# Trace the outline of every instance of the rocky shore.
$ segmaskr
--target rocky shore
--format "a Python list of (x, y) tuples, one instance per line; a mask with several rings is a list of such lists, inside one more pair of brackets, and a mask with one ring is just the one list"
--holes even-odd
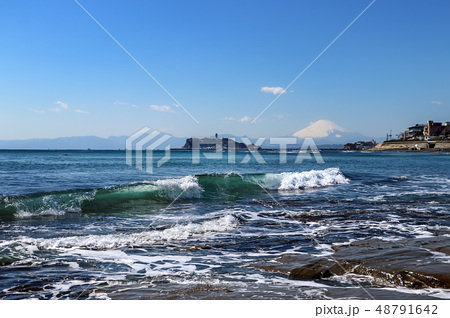
[(363, 275), (374, 285), (393, 287), (404, 287), (413, 289), (434, 288), (450, 289), (450, 264), (440, 259), (439, 255), (450, 255), (450, 250), (447, 237), (432, 237), (434, 238), (406, 239), (394, 242), (389, 242), (376, 239), (363, 240), (346, 245), (333, 246), (334, 254), (323, 257), (316, 257), (306, 254), (287, 254), (262, 264), (254, 264), (253, 266), (266, 271), (282, 273), (294, 280), (316, 280), (329, 279), (334, 276)]

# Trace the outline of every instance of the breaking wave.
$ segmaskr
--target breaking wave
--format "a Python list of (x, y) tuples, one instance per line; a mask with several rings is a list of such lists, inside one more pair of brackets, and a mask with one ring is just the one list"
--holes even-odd
[(117, 187), (82, 190), (71, 190), (48, 193), (40, 193), (23, 196), (0, 197), (0, 220), (38, 216), (59, 216), (67, 213), (94, 212), (106, 213), (120, 211), (142, 207), (150, 207), (169, 203), (175, 200), (223, 200), (248, 197), (263, 194), (267, 191), (288, 191), (308, 189), (348, 183), (349, 181), (337, 167), (328, 169), (299, 172), (286, 172), (274, 174), (240, 174), (232, 172), (225, 174), (208, 174), (125, 184)]
[(96, 250), (103, 249), (116, 249), (126, 247), (143, 247), (151, 245), (158, 242), (186, 240), (197, 236), (231, 231), (239, 226), (239, 220), (234, 216), (229, 214), (222, 217), (208, 220), (198, 223), (178, 224), (162, 230), (153, 230), (135, 233), (78, 236), (44, 239), (34, 239), (24, 240), (23, 243), (27, 243), (36, 246), (40, 249), (46, 249), (50, 250), (71, 248), (92, 249)]
[(302, 172), (294, 172), (275, 174), (267, 174), (264, 181), (267, 188), (287, 191), (292, 190), (298, 190), (310, 188), (317, 188), (334, 185), (349, 183), (349, 179), (346, 178), (338, 168), (331, 168), (323, 170), (314, 170)]

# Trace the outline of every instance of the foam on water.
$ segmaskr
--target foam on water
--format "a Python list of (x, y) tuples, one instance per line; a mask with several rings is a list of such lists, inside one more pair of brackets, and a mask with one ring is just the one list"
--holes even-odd
[(182, 178), (176, 179), (171, 179), (159, 180), (154, 183), (159, 187), (159, 189), (166, 193), (169, 198), (175, 199), (182, 194), (184, 198), (200, 198), (203, 190), (199, 184), (197, 178), (193, 176), (187, 176)]
[(77, 213), (81, 212), (81, 206), (83, 202), (93, 200), (97, 191), (94, 190), (93, 191), (80, 193), (75, 192), (71, 193), (59, 193), (51, 194), (35, 197), (8, 198), (4, 198), (5, 208), (12, 207), (16, 210), (15, 216), (19, 218), (24, 218), (36, 216), (59, 216), (64, 215), (67, 213)]
[(150, 207), (161, 202), (186, 199), (205, 199), (229, 197), (247, 197), (264, 193), (263, 189), (285, 191), (292, 191), (304, 189), (318, 188), (332, 185), (345, 184), (349, 181), (338, 168), (329, 168), (329, 169), (298, 172), (285, 172), (274, 174), (241, 174), (233, 172), (222, 174), (189, 175), (181, 178), (163, 179), (152, 181), (134, 182), (111, 187), (88, 190), (67, 190), (60, 192), (40, 193), (23, 196), (2, 197), (0, 204), (0, 218), (3, 213), (12, 213), (19, 218), (26, 218), (38, 216), (61, 216), (68, 213), (93, 212), (102, 212), (123, 211), (132, 206), (132, 202), (136, 202), (136, 206)]
[(195, 176), (187, 176), (182, 178), (168, 179), (127, 184), (115, 187), (90, 190), (86, 191), (74, 190), (69, 190), (61, 192), (34, 194), (27, 196), (7, 197), (3, 197), (0, 203), (0, 216), (1, 218), (2, 209), (7, 212), (12, 210), (16, 218), (27, 218), (39, 216), (62, 216), (68, 213), (79, 213), (85, 210), (103, 210), (110, 211), (110, 208), (120, 208), (121, 204), (134, 200), (138, 200), (159, 201), (163, 200), (168, 201), (179, 199), (200, 198), (203, 190)]
[(349, 179), (346, 178), (338, 168), (330, 168), (322, 170), (315, 170), (300, 172), (286, 172), (278, 174), (266, 174), (264, 180), (264, 187), (268, 189), (276, 189), (285, 191), (312, 188), (318, 188), (326, 186), (349, 183)]
[(115, 249), (125, 247), (130, 247), (147, 246), (157, 242), (185, 240), (197, 235), (202, 235), (213, 233), (230, 231), (238, 227), (239, 223), (238, 219), (234, 216), (229, 214), (220, 218), (209, 220), (199, 223), (190, 223), (183, 225), (175, 225), (169, 228), (162, 230), (156, 230), (127, 234), (115, 234), (97, 235), (75, 236), (47, 239), (38, 239), (26, 240), (30, 243), (36, 245), (40, 248), (48, 249), (75, 248), (98, 249)]

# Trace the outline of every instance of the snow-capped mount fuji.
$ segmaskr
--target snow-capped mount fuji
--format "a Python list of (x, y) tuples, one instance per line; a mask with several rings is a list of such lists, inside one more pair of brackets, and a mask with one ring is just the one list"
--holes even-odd
[(328, 120), (319, 120), (312, 123), (307, 127), (296, 132), (291, 135), (300, 139), (309, 138), (313, 138), (316, 144), (321, 145), (327, 144), (334, 145), (332, 144), (340, 145), (361, 140), (362, 141), (366, 141), (370, 139), (369, 137), (363, 135), (358, 133), (352, 132)]
[(313, 123), (312, 123), (307, 127), (294, 133), (293, 136), (300, 138), (322, 138), (332, 136), (334, 135), (337, 139), (338, 138), (342, 137), (341, 133), (348, 133), (349, 131), (328, 120), (319, 120)]

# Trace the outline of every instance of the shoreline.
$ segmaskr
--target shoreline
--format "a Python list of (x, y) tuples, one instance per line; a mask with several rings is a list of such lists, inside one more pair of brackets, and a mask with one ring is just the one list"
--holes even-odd
[[(360, 150), (346, 150), (341, 148), (329, 149), (330, 148), (322, 149), (318, 149), (313, 151), (324, 152), (341, 152), (345, 153), (362, 152), (380, 152), (423, 153), (450, 153), (450, 148), (440, 149), (425, 149), (415, 150), (396, 148), (385, 149), (375, 148)], [(89, 150), (83, 149), (0, 149), (0, 152), (20, 151), (21, 152), (35, 151), (50, 152), (60, 153), (69, 152), (86, 152), (90, 151), (101, 152), (126, 152), (126, 149), (93, 149)], [(177, 148), (171, 148), (170, 151), (181, 152), (190, 152), (193, 150), (189, 150)], [(278, 149), (261, 149), (258, 151), (265, 152), (274, 152)], [(202, 152), (215, 152), (215, 150), (203, 149), (198, 149)], [(249, 150), (240, 149), (236, 149), (235, 152), (249, 152)], [(288, 152), (298, 151), (301, 149), (287, 149)], [(156, 149), (155, 152), (163, 152), (166, 150)], [(228, 152), (225, 149), (224, 152)]]
[(367, 151), (379, 152), (380, 151), (408, 152), (425, 153), (446, 153), (450, 152), (450, 140), (435, 140), (431, 141), (423, 140), (416, 140), (400, 141), (396, 140), (394, 141), (386, 141), (370, 149), (367, 149)]
[(414, 150), (402, 149), (369, 149), (365, 150), (358, 150), (354, 152), (372, 152), (376, 153), (383, 152), (404, 153), (424, 153), (437, 154), (442, 153), (440, 154), (450, 153), (450, 149), (444, 149), (446, 150), (440, 149), (435, 150), (433, 149)]

